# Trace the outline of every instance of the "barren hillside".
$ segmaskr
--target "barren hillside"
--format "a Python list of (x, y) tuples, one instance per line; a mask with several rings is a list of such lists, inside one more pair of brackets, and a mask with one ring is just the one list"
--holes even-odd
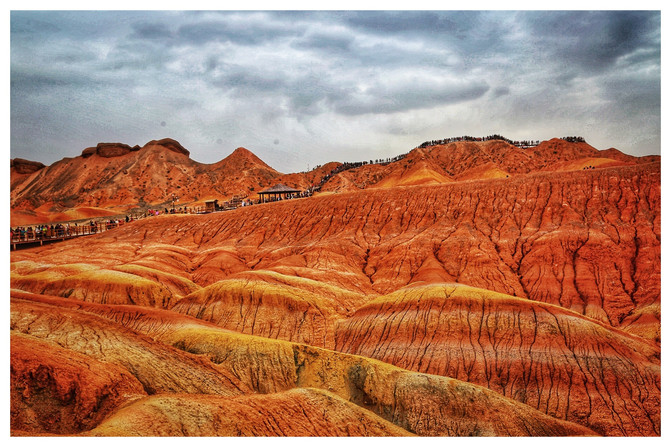
[[(389, 436), (480, 435), (509, 436), (655, 436), (660, 434), (661, 202), (661, 170), (658, 158), (635, 159), (612, 150), (598, 151), (585, 144), (553, 140), (531, 149), (520, 149), (498, 140), (418, 148), (399, 161), (355, 167), (332, 175), (319, 195), (204, 215), (163, 215), (140, 220), (93, 236), (15, 251), (11, 255), (11, 425), (13, 434), (148, 435)], [(241, 148), (216, 169), (249, 173), (249, 178), (311, 183), (341, 165), (325, 165), (322, 171), (283, 177)], [(188, 188), (199, 179), (197, 166), (187, 173), (188, 155), (157, 144), (110, 158), (119, 161), (141, 156), (174, 161), (174, 177)], [(13, 203), (31, 204), (27, 197), (56, 193), (58, 185), (40, 183), (53, 166), (38, 169), (12, 193)], [(94, 154), (75, 163), (102, 162)], [(120, 177), (108, 178), (111, 192)]]
[(236, 195), (247, 196), (274, 184), (274, 179), (281, 175), (245, 148), (239, 148), (218, 163), (209, 165), (199, 163), (189, 158), (189, 152), (174, 140), (166, 139), (158, 141), (151, 141), (141, 148), (132, 148), (123, 144), (100, 144), (77, 157), (67, 158), (29, 174), (21, 173), (13, 166), (11, 171), (12, 185), (10, 199), (13, 225), (30, 224), (71, 219), (104, 216), (122, 214), (135, 207), (170, 207), (173, 194), (177, 197), (176, 205), (202, 206), (205, 200), (212, 199), (224, 200)]

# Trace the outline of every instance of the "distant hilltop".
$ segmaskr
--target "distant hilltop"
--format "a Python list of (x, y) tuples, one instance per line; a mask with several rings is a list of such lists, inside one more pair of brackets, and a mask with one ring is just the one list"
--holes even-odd
[(306, 172), (284, 174), (271, 167), (249, 150), (241, 147), (217, 163), (205, 164), (191, 160), (189, 151), (175, 140), (168, 138), (153, 140), (141, 147), (118, 143), (101, 143), (83, 150), (81, 156), (63, 159), (49, 166), (21, 159), (10, 161), (10, 204), (13, 225), (63, 221), (91, 217), (123, 214), (132, 209), (161, 208), (170, 202), (189, 207), (203, 206), (206, 200), (228, 200), (234, 197), (257, 200), (259, 192), (280, 183), (294, 189), (330, 193), (359, 191), (371, 188), (386, 188), (505, 178), (537, 172), (567, 171), (611, 167), (659, 161), (659, 156), (636, 157), (625, 154), (616, 149), (598, 150), (586, 143), (583, 137), (565, 137), (542, 141), (535, 140), (513, 141), (499, 135), (483, 137), (462, 136), (424, 142), (407, 153), (388, 158), (356, 162), (330, 162)]
[[(453, 137), (440, 140), (436, 140), (426, 141), (415, 148), (421, 148), (461, 141), (468, 141), (475, 142), (482, 141), (501, 140), (517, 147), (525, 148), (537, 146), (542, 141), (538, 140), (512, 140), (496, 134), (485, 137), (475, 137), (469, 136)], [(570, 136), (560, 138), (565, 141), (574, 143), (579, 142), (584, 143), (586, 142), (584, 138), (579, 136)]]
[[(86, 158), (96, 154), (102, 157), (109, 158), (121, 156), (125, 155), (131, 152), (138, 151), (142, 149), (139, 145), (132, 147), (126, 144), (120, 143), (99, 143), (94, 147), (90, 147), (83, 150), (81, 156)], [(146, 148), (152, 146), (160, 146), (171, 151), (188, 156), (191, 155), (189, 151), (182, 147), (180, 143), (175, 140), (168, 138), (160, 140), (153, 140), (147, 143), (143, 148)]]

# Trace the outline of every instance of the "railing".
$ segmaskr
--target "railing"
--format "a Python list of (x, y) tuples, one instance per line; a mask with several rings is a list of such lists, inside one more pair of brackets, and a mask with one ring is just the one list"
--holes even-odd
[(10, 235), (10, 244), (15, 250), (17, 245), (39, 243), (41, 246), (45, 242), (61, 241), (78, 237), (92, 235), (111, 230), (131, 222), (126, 222), (122, 220), (118, 222), (98, 222), (93, 224), (75, 225), (62, 225), (57, 228), (50, 227), (42, 229), (29, 227), (23, 231), (16, 231)]
[[(155, 216), (152, 214), (145, 214), (134, 218), (127, 222), (124, 220), (113, 221), (115, 222), (106, 221), (94, 222), (94, 225), (88, 224), (60, 223), (57, 227), (51, 228), (51, 225), (37, 225), (25, 227), (16, 227), (10, 235), (10, 245), (15, 251), (19, 245), (40, 243), (40, 245), (51, 242), (61, 241), (78, 237), (93, 235), (114, 229), (135, 221)], [(201, 214), (205, 211), (200, 208), (193, 208), (190, 214)], [(221, 211), (238, 208), (239, 207), (222, 208)], [(241, 203), (244, 198), (240, 199), (237, 197)], [(174, 213), (177, 214), (185, 214), (183, 213)]]

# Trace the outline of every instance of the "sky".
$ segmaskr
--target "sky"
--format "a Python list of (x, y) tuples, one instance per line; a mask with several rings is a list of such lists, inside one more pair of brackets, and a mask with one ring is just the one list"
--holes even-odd
[(582, 136), (597, 149), (615, 148), (636, 156), (661, 153), (661, 11), (419, 11), (10, 11), (10, 156), (51, 164), (104, 141), (142, 146), (153, 139), (174, 138), (191, 152), (191, 158), (202, 163), (215, 163), (243, 146), (280, 172), (300, 172), (331, 161), (357, 161), (390, 157), (407, 152), (424, 141), (464, 135), (481, 136), (500, 134), (508, 138), (542, 140), (565, 136)]

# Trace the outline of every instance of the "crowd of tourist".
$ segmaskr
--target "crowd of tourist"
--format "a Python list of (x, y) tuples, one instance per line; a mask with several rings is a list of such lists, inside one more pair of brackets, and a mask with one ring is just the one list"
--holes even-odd
[(416, 147), (423, 148), (437, 145), (450, 144), (448, 143), (467, 141), (476, 142), (498, 140), (504, 141), (512, 145), (523, 148), (532, 147), (537, 146), (541, 142), (538, 140), (512, 140), (497, 134), (482, 137), (465, 136), (453, 137), (444, 139), (427, 141)]
[[(116, 219), (106, 219), (108, 220), (98, 221), (91, 220), (87, 223), (74, 222), (70, 223), (42, 224), (31, 226), (18, 226), (10, 229), (10, 239), (12, 242), (35, 241), (64, 238), (85, 235), (94, 234), (104, 229), (109, 230), (117, 227), (125, 221)], [(126, 223), (133, 220), (133, 216), (126, 216), (125, 220)]]
[[(540, 144), (540, 140), (512, 140), (497, 134), (484, 137), (462, 136), (443, 139), (426, 141), (416, 147), (419, 148), (423, 148), (438, 145), (442, 145), (456, 142), (469, 141), (476, 142), (497, 140), (501, 140), (517, 147), (524, 148), (534, 147)], [(580, 136), (569, 136), (560, 138), (570, 143), (581, 142), (585, 142), (584, 138)]]
[(50, 238), (57, 238), (77, 234), (76, 232), (80, 230), (78, 224), (70, 225), (69, 223), (63, 224), (62, 223), (47, 225), (46, 224), (31, 226), (19, 226), (15, 228), (10, 228), (10, 232), (11, 240), (25, 241), (26, 240), (38, 240)]
[(578, 142), (585, 143), (585, 139), (583, 137), (579, 136), (568, 136), (566, 137), (562, 137), (562, 140), (564, 140), (568, 142), (574, 143)]

